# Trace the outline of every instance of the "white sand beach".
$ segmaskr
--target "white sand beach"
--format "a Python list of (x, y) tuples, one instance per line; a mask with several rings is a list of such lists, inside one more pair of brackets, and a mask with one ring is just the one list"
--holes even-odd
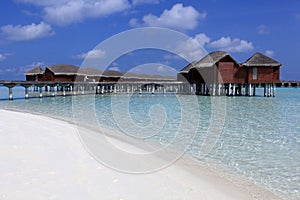
[(37, 199), (82, 199), (86, 200), (95, 199), (131, 199), (211, 199), (215, 200), (230, 199), (242, 200), (259, 199), (280, 199), (272, 193), (250, 183), (241, 183), (227, 179), (212, 170), (202, 167), (195, 162), (187, 158), (183, 158), (166, 168), (153, 173), (136, 175), (118, 172), (99, 163), (88, 153), (81, 143), (76, 131), (76, 126), (70, 123), (38, 115), (4, 110), (0, 110), (0, 196), (0, 200)]

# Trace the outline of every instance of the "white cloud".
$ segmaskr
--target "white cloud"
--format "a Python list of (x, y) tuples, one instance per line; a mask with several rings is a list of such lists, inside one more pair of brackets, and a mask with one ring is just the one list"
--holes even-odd
[(116, 62), (114, 62), (110, 65), (113, 67), (118, 67), (120, 65)]
[(0, 62), (5, 60), (6, 59), (8, 58), (6, 57), (13, 55), (9, 53), (3, 53), (1, 54), (0, 52)]
[(169, 70), (170, 69), (166, 66), (159, 65), (157, 68), (157, 71), (160, 72), (164, 72)]
[(162, 57), (166, 60), (178, 60), (182, 59), (179, 55), (167, 54)]
[(266, 35), (270, 33), (269, 28), (265, 25), (260, 25), (259, 27), (258, 25), (257, 31), (258, 29), (258, 34), (262, 35)]
[[(197, 11), (194, 7), (190, 6), (183, 6), (183, 4), (178, 3), (173, 6), (170, 10), (164, 10), (162, 14), (160, 16), (156, 16), (151, 14), (144, 16), (142, 20), (143, 21), (140, 25), (144, 26), (148, 26), (163, 27), (172, 28), (182, 30), (191, 30), (195, 28), (198, 24), (198, 21), (206, 18), (206, 13), (201, 13)], [(133, 26), (138, 26), (139, 24), (137, 19), (131, 19), (129, 23)]]
[(32, 62), (32, 63), (27, 65), (23, 67), (20, 67), (18, 70), (21, 74), (30, 70), (38, 66), (44, 67), (46, 66), (45, 62), (41, 61), (36, 61), (38, 62)]
[(96, 18), (106, 16), (118, 12), (122, 11), (130, 7), (129, 1), (125, 0), (50, 0), (52, 1), (44, 0), (17, 0), (20, 2), (33, 4), (39, 6), (43, 8), (43, 19), (49, 23), (61, 26), (66, 26), (74, 23), (81, 22), (88, 18)]
[(132, 4), (134, 5), (149, 4), (158, 4), (161, 2), (158, 0), (132, 0)]
[(211, 41), (211, 40), (206, 34), (202, 33), (198, 34), (194, 37), (194, 39), (197, 43), (198, 42), (199, 45), (203, 47)]
[(222, 37), (218, 40), (214, 41), (209, 44), (208, 45), (209, 48), (213, 48), (229, 52), (247, 52), (252, 51), (254, 50), (254, 46), (252, 42), (250, 42), (236, 38), (233, 39), (229, 37)]
[(200, 33), (200, 34), (195, 35), (195, 37), (189, 39), (183, 42), (182, 42), (177, 46), (176, 51), (178, 55), (188, 60), (189, 61), (193, 61), (198, 60), (203, 57), (207, 53), (204, 48), (205, 45), (210, 42), (210, 38), (205, 34), (204, 33)]
[(51, 36), (55, 34), (55, 33), (52, 29), (51, 25), (47, 24), (48, 23), (40, 22), (42, 23), (38, 24), (33, 23), (29, 25), (23, 25), (25, 26), (19, 25), (14, 26), (12, 25), (7, 25), (0, 27), (0, 32), (3, 37), (8, 40), (15, 41), (29, 41)]
[(139, 23), (139, 22), (137, 18), (131, 18), (129, 22), (129, 25), (132, 27), (138, 27), (142, 25), (140, 24)]
[(118, 71), (120, 71), (120, 68), (118, 67), (110, 67), (109, 70)]
[(38, 6), (58, 6), (66, 3), (71, 0), (15, 0), (15, 1), (23, 3), (27, 3), (32, 4)]
[(274, 57), (275, 56), (275, 52), (272, 50), (266, 50), (265, 54), (270, 57)]
[(76, 59), (86, 59), (84, 58), (93, 59), (104, 58), (106, 53), (105, 52), (105, 51), (99, 49), (96, 49), (83, 53), (73, 56), (72, 57)]

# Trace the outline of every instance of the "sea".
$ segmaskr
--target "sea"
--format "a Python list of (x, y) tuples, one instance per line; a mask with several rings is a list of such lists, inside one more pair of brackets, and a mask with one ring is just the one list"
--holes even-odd
[(62, 96), (53, 97), (24, 99), (24, 92), (22, 88), (14, 88), (14, 101), (8, 101), (8, 89), (1, 87), (0, 92), (0, 109), (10, 109), (35, 113), (66, 120), (89, 124), (89, 126), (99, 126), (118, 131), (119, 134), (126, 134), (150, 142), (155, 142), (161, 145), (167, 145), (173, 142), (178, 136), (182, 140), (187, 136), (188, 142), (177, 143), (187, 146), (179, 148), (196, 160), (207, 163), (212, 166), (217, 166), (217, 168), (246, 178), (257, 184), (262, 186), (285, 199), (300, 199), (300, 88), (277, 88), (275, 97), (263, 97), (263, 91), (259, 88), (255, 97), (215, 97), (188, 95), (162, 94), (108, 94), (94, 95)]

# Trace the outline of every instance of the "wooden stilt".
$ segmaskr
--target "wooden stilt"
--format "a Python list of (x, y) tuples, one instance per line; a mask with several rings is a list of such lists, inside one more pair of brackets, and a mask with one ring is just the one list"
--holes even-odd
[(13, 100), (13, 96), (12, 87), (9, 87), (9, 100)]
[(39, 98), (43, 98), (42, 87), (39, 87)]
[(29, 97), (28, 91), (28, 87), (25, 87), (25, 99), (28, 99)]
[(249, 95), (251, 98), (252, 94), (252, 86), (250, 82), (249, 87)]

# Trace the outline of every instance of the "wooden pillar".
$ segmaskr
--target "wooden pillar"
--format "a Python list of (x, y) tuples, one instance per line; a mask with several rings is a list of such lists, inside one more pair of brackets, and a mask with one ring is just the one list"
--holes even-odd
[(249, 95), (251, 98), (252, 94), (252, 84), (250, 82), (249, 87)]
[(235, 96), (236, 94), (236, 84), (233, 84), (232, 95)]
[(25, 99), (28, 99), (29, 97), (28, 91), (28, 87), (25, 87)]
[(256, 85), (254, 83), (253, 90), (253, 96), (256, 96)]
[(39, 98), (43, 98), (42, 88), (44, 87), (40, 86), (39, 87)]
[(211, 86), (213, 86), (213, 94), (211, 95), (215, 96), (216, 94), (216, 84), (215, 83)]
[(13, 94), (12, 87), (7, 88), (9, 89), (9, 100), (13, 100)]
[(50, 89), (52, 97), (56, 96), (55, 95), (54, 86), (51, 86)]
[(276, 84), (274, 82), (273, 87), (273, 97), (277, 96), (276, 95)]

